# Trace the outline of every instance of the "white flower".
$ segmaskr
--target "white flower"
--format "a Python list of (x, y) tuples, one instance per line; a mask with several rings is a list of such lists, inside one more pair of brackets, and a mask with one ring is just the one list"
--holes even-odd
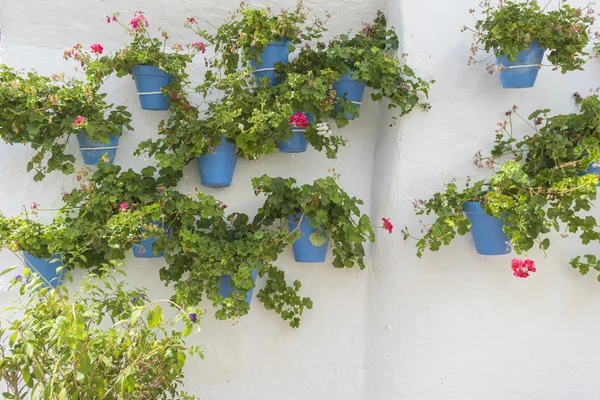
[(319, 134), (325, 137), (331, 137), (332, 133), (331, 128), (328, 123), (324, 122), (321, 122), (316, 125), (316, 128)]

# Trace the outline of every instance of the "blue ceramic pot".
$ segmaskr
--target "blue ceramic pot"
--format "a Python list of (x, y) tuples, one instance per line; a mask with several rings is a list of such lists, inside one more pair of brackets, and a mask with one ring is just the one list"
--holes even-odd
[(237, 159), (236, 145), (227, 141), (227, 139), (222, 135), (220, 143), (215, 149), (215, 154), (211, 153), (198, 157), (197, 161), (202, 185), (209, 187), (217, 188), (230, 187)]
[[(320, 263), (325, 261), (329, 245), (329, 240), (328, 236), (324, 245), (318, 247), (312, 244), (309, 238), (311, 234), (317, 231), (317, 228), (311, 227), (309, 218), (305, 216), (301, 219), (299, 231), (303, 235), (292, 244), (295, 260), (296, 262), (309, 263)], [(288, 225), (290, 233), (298, 227), (298, 223), (302, 214), (298, 213), (292, 217), (288, 217)]]
[(287, 47), (290, 43), (289, 41), (285, 40), (275, 41), (268, 44), (259, 56), (261, 62), (251, 60), (250, 64), (255, 70), (253, 74), (259, 80), (265, 77), (269, 77), (270, 81), (268, 86), (275, 86), (280, 82), (276, 77), (274, 67), (276, 63), (280, 62), (285, 64), (288, 60), (289, 51)]
[[(221, 276), (221, 281), (219, 287), (219, 294), (223, 297), (228, 297), (235, 289), (232, 284), (232, 275), (226, 274)], [(252, 299), (253, 289), (251, 289), (247, 292), (247, 296), (246, 300), (249, 305)], [(252, 269), (252, 280), (256, 282), (257, 275), (257, 271)]]
[(141, 65), (132, 67), (132, 74), (135, 81), (141, 108), (147, 110), (169, 110), (169, 104), (168, 97), (161, 90), (162, 87), (169, 86), (173, 79), (172, 75), (166, 73), (157, 66), (151, 66)]
[(51, 286), (55, 288), (63, 283), (63, 273), (59, 274), (56, 273), (56, 269), (63, 265), (60, 255), (55, 254), (49, 259), (36, 258), (27, 252), (22, 252), (25, 260), (25, 266), (40, 274), (45, 280), (49, 282)]
[(500, 75), (503, 88), (529, 88), (534, 86), (541, 64), (544, 55), (545, 49), (540, 46), (538, 42), (532, 41), (530, 45), (529, 49), (520, 52), (517, 57), (516, 61), (510, 62), (507, 56), (497, 56), (497, 62), (505, 68)]
[(463, 211), (471, 223), (471, 233), (477, 252), (482, 255), (502, 255), (511, 253), (511, 248), (509, 244), (510, 240), (503, 230), (504, 222), (499, 219), (489, 215), (484, 211), (479, 202), (465, 202), (463, 205)]
[[(351, 73), (343, 75), (341, 75), (340, 79), (333, 84), (333, 90), (336, 90), (336, 98), (343, 98), (345, 94), (346, 100), (351, 101), (358, 109), (361, 106), (364, 93), (366, 86), (366, 82), (359, 82), (355, 80), (351, 77)], [(353, 115), (348, 113), (344, 113), (346, 117), (351, 120), (354, 119)]]
[(109, 143), (104, 143), (92, 140), (83, 132), (77, 134), (77, 138), (84, 162), (87, 165), (97, 165), (104, 154), (107, 154), (109, 159), (109, 164), (112, 164), (115, 158), (119, 142), (119, 135), (109, 135)]
[[(137, 244), (132, 246), (134, 257), (139, 258), (158, 258), (164, 256), (164, 252), (162, 252), (155, 254), (153, 247), (157, 240), (157, 238), (153, 237), (149, 237), (142, 240), (139, 245)], [(162, 227), (162, 224), (158, 222), (152, 222), (152, 224), (158, 227)], [(140, 232), (144, 232), (144, 229), (140, 229)]]
[[(280, 151), (286, 153), (293, 153), (306, 152), (308, 145), (308, 143), (304, 137), (304, 134), (307, 128), (301, 128), (291, 127), (292, 134), (293, 136), (285, 141), (279, 142), (278, 146)], [(307, 117), (309, 124), (312, 124), (314, 120), (314, 113), (305, 113), (306, 118)]]

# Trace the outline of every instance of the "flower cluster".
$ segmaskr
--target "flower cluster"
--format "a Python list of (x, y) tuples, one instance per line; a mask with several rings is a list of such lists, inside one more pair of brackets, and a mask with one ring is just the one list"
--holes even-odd
[(101, 54), (102, 54), (103, 50), (103, 47), (99, 44), (93, 44), (92, 46), (91, 44), (91, 49), (94, 53)]
[(513, 271), (513, 275), (520, 278), (528, 278), (530, 272), (536, 272), (536, 269), (534, 261), (530, 259), (526, 259), (522, 260), (515, 258), (513, 258), (511, 264)]
[(319, 122), (321, 123), (317, 123), (316, 127), (318, 134), (324, 137), (331, 137), (332, 133), (330, 125), (326, 122)]
[(308, 127), (309, 123), (308, 118), (303, 113), (297, 112), (289, 119), (289, 123), (292, 127), (303, 128), (304, 128)]
[(138, 28), (142, 28), (142, 29), (149, 26), (148, 22), (145, 17), (143, 12), (137, 11), (130, 21), (130, 25), (133, 30), (138, 30)]
[(195, 42), (190, 46), (195, 49), (199, 51), (200, 52), (205, 53), (206, 49), (205, 44), (202, 42)]
[(383, 228), (389, 232), (391, 234), (393, 229), (393, 225), (388, 218), (382, 218), (383, 224)]
[(82, 116), (78, 116), (75, 121), (74, 124), (74, 126), (79, 126), (85, 123), (86, 123), (86, 118)]

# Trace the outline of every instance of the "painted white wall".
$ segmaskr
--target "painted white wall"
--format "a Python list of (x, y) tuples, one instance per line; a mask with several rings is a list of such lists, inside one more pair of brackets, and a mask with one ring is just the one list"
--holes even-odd
[[(600, 72), (597, 60), (587, 64), (586, 71), (563, 74), (543, 68), (533, 89), (510, 91), (501, 89), (498, 76), (488, 76), (483, 66), (467, 67), (470, 35), (459, 30), (469, 20), (468, 9), (476, 6), (476, 0), (431, 0), (426, 3), (407, 0), (349, 0), (324, 3), (314, 0), (305, 1), (316, 13), (331, 12), (330, 34), (361, 28), (360, 21), (369, 21), (379, 7), (385, 11), (400, 37), (410, 63), (421, 77), (438, 80), (431, 92), (432, 110), (427, 113), (416, 111), (389, 128), (390, 114), (380, 105), (365, 99), (360, 118), (342, 131), (349, 142), (334, 161), (313, 150), (297, 155), (274, 154), (255, 162), (239, 161), (231, 189), (201, 188), (195, 164), (187, 167), (179, 190), (192, 194), (197, 189), (223, 200), (232, 211), (253, 213), (262, 201), (251, 193), (250, 177), (263, 175), (292, 176), (304, 183), (326, 175), (330, 166), (342, 174), (342, 183), (348, 192), (362, 199), (375, 224), (389, 215), (397, 228), (393, 235), (379, 232), (368, 271), (334, 269), (328, 265), (297, 265), (288, 250), (279, 261), (289, 278), (303, 281), (302, 295), (311, 296), (316, 306), (305, 314), (300, 329), (294, 330), (254, 299), (252, 312), (235, 324), (214, 320), (211, 307), (194, 342), (203, 346), (207, 359), (190, 362), (187, 368), (187, 388), (205, 400), (229, 399), (384, 400), (403, 398), (416, 400), (595, 399), (600, 392), (600, 349), (594, 340), (600, 324), (594, 313), (600, 290), (593, 277), (582, 277), (567, 264), (578, 247), (575, 240), (554, 240), (548, 258), (533, 252), (539, 272), (525, 281), (513, 277), (509, 265), (511, 256), (485, 257), (476, 254), (468, 236), (456, 240), (451, 246), (417, 259), (413, 242), (403, 242), (399, 230), (406, 224), (417, 234), (419, 223), (412, 210), (411, 201), (438, 192), (449, 179), (484, 175), (471, 163), (474, 152), (491, 148), (496, 123), (502, 120), (506, 109), (517, 103), (525, 115), (539, 107), (567, 113), (576, 110), (570, 96), (573, 92), (588, 93)], [(0, 0), (1, 41), (0, 61), (15, 67), (34, 68), (43, 73), (73, 72), (73, 64), (62, 60), (62, 51), (79, 41), (85, 46), (100, 42), (108, 52), (116, 50), (128, 37), (116, 24), (107, 25), (103, 16), (119, 11), (124, 20), (138, 10), (145, 11), (152, 28), (163, 27), (176, 40), (188, 42), (191, 38), (182, 26), (187, 16), (217, 24), (239, 5), (237, 1), (223, 0), (217, 3), (205, 0), (170, 2), (45, 0)], [(27, 146), (0, 145), (0, 211), (12, 216), (36, 200), (45, 210), (60, 207), (60, 194), (76, 185), (74, 177), (56, 173), (36, 184), (25, 171), (25, 160), (33, 153)], [(131, 107), (135, 131), (124, 134), (115, 162), (140, 171), (148, 161), (130, 156), (138, 142), (156, 136), (156, 126), (165, 113), (140, 110), (131, 78), (113, 79), (105, 86), (111, 101)], [(148, 287), (153, 298), (171, 295), (157, 277), (163, 261), (128, 258), (126, 267), (132, 284)], [(7, 292), (8, 277), (0, 279), (0, 307), (8, 304), (12, 294)], [(15, 264), (14, 256), (0, 252), (0, 269)], [(272, 8), (293, 7), (293, 0), (270, 1)], [(192, 65), (195, 77), (201, 77), (203, 62)], [(54, 211), (40, 212), (40, 218), (51, 219)]]

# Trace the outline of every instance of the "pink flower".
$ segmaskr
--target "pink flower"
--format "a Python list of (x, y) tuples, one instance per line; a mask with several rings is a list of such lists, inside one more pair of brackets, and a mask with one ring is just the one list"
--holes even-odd
[(137, 30), (139, 26), (140, 27), (148, 27), (149, 25), (143, 13), (138, 11), (130, 21), (130, 25), (132, 29)]
[(304, 128), (308, 127), (309, 123), (307, 118), (303, 113), (297, 112), (289, 119), (289, 124), (294, 127), (300, 128)]
[(515, 258), (513, 258), (511, 262), (511, 267), (513, 270), (513, 275), (520, 278), (528, 278), (530, 272), (536, 272), (536, 269), (534, 261), (530, 259), (526, 259), (522, 260)]
[(383, 228), (385, 229), (391, 234), (393, 229), (393, 225), (390, 221), (390, 220), (386, 218), (382, 218), (383, 224)]
[(203, 53), (205, 53), (206, 50), (205, 45), (203, 42), (195, 42), (193, 43), (192, 44), (192, 48), (194, 48)]
[(33, 210), (37, 210), (39, 206), (40, 205), (36, 202), (33, 202), (30, 207)]
[(78, 116), (75, 121), (74, 124), (74, 126), (79, 126), (85, 123), (86, 123), (86, 118), (82, 116)]
[(110, 16), (106, 16), (107, 23), (110, 23), (111, 21), (111, 17)]
[(103, 50), (103, 47), (99, 44), (94, 44), (91, 46), (91, 50), (95, 53), (100, 54), (102, 54)]
[(119, 210), (122, 211), (126, 210), (128, 207), (129, 206), (127, 202), (124, 202), (119, 204)]

